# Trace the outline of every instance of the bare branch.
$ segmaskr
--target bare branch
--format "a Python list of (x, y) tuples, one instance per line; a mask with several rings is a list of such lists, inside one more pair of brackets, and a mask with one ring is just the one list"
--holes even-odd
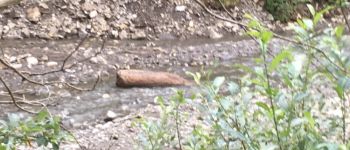
[(29, 113), (36, 114), (36, 112), (31, 111), (24, 108), (19, 105), (16, 100), (11, 90), (4, 80), (2, 79), (4, 78), (0, 77), (0, 80), (6, 89), (9, 94), (14, 105), (18, 108), (24, 111)]

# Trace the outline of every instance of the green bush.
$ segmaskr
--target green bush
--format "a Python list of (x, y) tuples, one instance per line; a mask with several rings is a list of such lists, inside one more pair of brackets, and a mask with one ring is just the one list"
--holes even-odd
[(206, 5), (216, 9), (222, 9), (222, 3), (226, 8), (230, 8), (236, 6), (238, 3), (239, 5), (240, 0), (204, 0), (204, 2)]
[[(47, 110), (43, 110), (33, 118), (29, 118), (24, 121), (20, 120), (19, 116), (14, 114), (9, 114), (8, 121), (0, 120), (0, 150), (14, 150), (17, 146), (22, 145), (40, 147), (50, 147), (55, 150), (58, 150), (61, 142), (72, 139), (68, 134), (61, 129), (60, 124), (60, 119), (57, 117), (52, 117)], [(31, 144), (35, 141), (36, 145)]]
[[(318, 149), (341, 150), (350, 149), (347, 121), (349, 120), (348, 109), (348, 96), (350, 92), (350, 57), (344, 54), (344, 46), (347, 41), (343, 35), (344, 29), (343, 25), (327, 29), (323, 33), (315, 32), (315, 28), (322, 16), (328, 9), (316, 13), (312, 6), (308, 6), (313, 17), (312, 19), (304, 19), (298, 20), (294, 27), (296, 41), (303, 44), (287, 46), (275, 55), (269, 54), (269, 43), (275, 35), (264, 27), (252, 17), (247, 15), (250, 20), (248, 34), (256, 38), (259, 43), (261, 55), (257, 58), (254, 66), (235, 65), (234, 68), (242, 70), (245, 74), (236, 81), (226, 81), (225, 77), (217, 77), (212, 81), (202, 81), (201, 73), (190, 73), (198, 85), (200, 91), (194, 91), (196, 97), (186, 98), (184, 91), (179, 91), (168, 102), (160, 98), (159, 103), (161, 107), (161, 120), (153, 120), (141, 119), (139, 125), (143, 131), (140, 135), (141, 149), (161, 149), (172, 148), (205, 150), (206, 149), (283, 149), (299, 150)], [(191, 132), (186, 134), (181, 130), (188, 119), (182, 108), (188, 105), (194, 107), (192, 115), (196, 114), (194, 110), (199, 111), (198, 120), (195, 126), (191, 127)]]
[(265, 3), (264, 8), (273, 16), (275, 20), (278, 20), (284, 22), (288, 21), (293, 17), (295, 8), (298, 3), (299, 0), (265, 0)]

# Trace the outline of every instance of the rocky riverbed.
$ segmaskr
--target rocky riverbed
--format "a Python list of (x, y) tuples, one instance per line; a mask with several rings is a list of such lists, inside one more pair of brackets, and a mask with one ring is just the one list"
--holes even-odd
[[(225, 37), (219, 40), (197, 39), (184, 41), (180, 40), (160, 41), (125, 41), (107, 40), (101, 52), (95, 56), (96, 52), (100, 52), (103, 41), (96, 39), (87, 39), (67, 62), (67, 66), (75, 65), (61, 72), (46, 75), (32, 76), (35, 81), (63, 81), (82, 88), (89, 88), (95, 81), (98, 73), (102, 78), (95, 90), (86, 92), (75, 90), (60, 84), (53, 86), (45, 87), (32, 84), (22, 80), (19, 76), (14, 75), (10, 69), (3, 67), (0, 72), (1, 75), (19, 97), (25, 96), (27, 101), (38, 101), (47, 104), (51, 112), (62, 117), (63, 123), (67, 128), (72, 129), (82, 143), (90, 150), (99, 145), (98, 149), (106, 149), (105, 141), (113, 144), (112, 149), (123, 149), (133, 144), (133, 139), (137, 134), (137, 129), (131, 127), (132, 117), (139, 115), (154, 115), (158, 109), (154, 102), (156, 96), (168, 97), (173, 94), (173, 88), (133, 88), (125, 89), (115, 87), (115, 77), (117, 69), (135, 69), (158, 70), (176, 73), (189, 79), (185, 74), (186, 71), (197, 71), (209, 69), (213, 69), (216, 75), (224, 75), (233, 79), (240, 73), (230, 68), (233, 63), (244, 63), (248, 65), (259, 52), (257, 46), (254, 41), (244, 37), (240, 38)], [(3, 53), (4, 59), (21, 71), (39, 73), (59, 69), (67, 55), (75, 49), (80, 40), (44, 41), (37, 40), (17, 41), (2, 41), (0, 45)], [(4, 117), (8, 112), (26, 115), (11, 104), (1, 104), (0, 114)], [(271, 45), (275, 52), (279, 50), (278, 46), (283, 41), (275, 40)], [(10, 100), (4, 90), (1, 94), (2, 102)], [(115, 118), (113, 122), (104, 122), (112, 113)], [(192, 89), (192, 87), (173, 87), (177, 89)], [(69, 144), (67, 150), (78, 145)], [(22, 105), (30, 110), (36, 107)], [(116, 136), (110, 140), (111, 136)]]
[[(39, 38), (46, 39), (62, 39), (76, 37), (82, 37), (86, 35), (93, 37), (107, 36), (114, 39), (153, 39), (187, 39), (193, 37), (202, 37), (219, 38), (226, 34), (240, 35), (244, 32), (239, 26), (231, 23), (217, 20), (208, 14), (193, 0), (146, 0), (142, 1), (132, 0), (86, 0), (82, 1), (76, 0), (63, 0), (41, 1), (22, 0), (20, 4), (5, 8), (0, 11), (0, 38), (5, 39)], [(281, 23), (273, 23), (273, 17), (263, 10), (261, 2), (250, 0), (242, 1), (237, 7), (230, 9), (234, 18), (238, 21), (248, 21), (242, 16), (246, 13), (252, 14), (273, 29), (282, 29)], [(215, 11), (227, 17), (229, 16), (222, 11)]]

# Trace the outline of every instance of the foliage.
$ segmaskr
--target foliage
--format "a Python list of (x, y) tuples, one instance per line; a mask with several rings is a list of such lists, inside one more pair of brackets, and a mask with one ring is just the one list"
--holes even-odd
[[(178, 92), (176, 96), (171, 99), (170, 104), (165, 105), (163, 98), (159, 103), (161, 107), (161, 120), (153, 120), (142, 119), (141, 126), (144, 132), (140, 135), (143, 145), (147, 149), (164, 149), (164, 146), (175, 147), (182, 149), (296, 149), (318, 149), (341, 150), (350, 149), (349, 137), (347, 127), (349, 102), (348, 97), (350, 86), (350, 57), (344, 53), (344, 47), (348, 39), (343, 36), (345, 27), (341, 25), (334, 28), (328, 28), (321, 32), (316, 31), (316, 27), (323, 14), (333, 8), (331, 6), (317, 13), (312, 6), (308, 5), (313, 19), (300, 19), (294, 24), (295, 38), (291, 40), (300, 44), (287, 46), (276, 54), (272, 54), (269, 48), (269, 44), (275, 35), (258, 22), (254, 17), (247, 15), (250, 20), (248, 34), (256, 39), (259, 43), (261, 55), (257, 58), (255, 66), (234, 65), (235, 68), (243, 71), (245, 75), (236, 81), (229, 81), (224, 77), (217, 77), (212, 81), (202, 81), (203, 75), (199, 73), (190, 73), (199, 87), (199, 92), (195, 92), (197, 96), (187, 99), (182, 91)], [(178, 127), (185, 124), (183, 112), (178, 109), (188, 104), (198, 110), (200, 114), (198, 119), (202, 121), (191, 128), (191, 133), (184, 135)]]
[(67, 133), (62, 130), (60, 126), (60, 119), (57, 117), (52, 117), (47, 110), (44, 110), (39, 113), (33, 118), (29, 118), (25, 120), (21, 120), (19, 116), (15, 114), (8, 114), (8, 121), (0, 120), (0, 150), (15, 150), (18, 145), (34, 146), (31, 142), (35, 142), (37, 147), (50, 147), (53, 149), (58, 150), (61, 142), (70, 139)]
[(235, 6), (240, 3), (240, 0), (203, 0), (206, 5), (216, 9), (222, 9), (222, 5), (223, 5), (227, 8), (230, 8)]
[(279, 20), (283, 22), (289, 21), (293, 15), (295, 10), (295, 7), (302, 1), (298, 0), (266, 0), (265, 3), (264, 8), (270, 13), (271, 13), (275, 20)]

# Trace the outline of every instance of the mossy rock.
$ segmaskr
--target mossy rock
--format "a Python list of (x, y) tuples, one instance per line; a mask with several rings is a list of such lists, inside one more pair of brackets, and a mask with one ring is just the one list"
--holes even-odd
[[(223, 8), (219, 0), (203, 0), (206, 5), (207, 6), (211, 7), (215, 9), (221, 9)], [(224, 5), (227, 8), (231, 8), (237, 5), (238, 3), (239, 5), (240, 0), (221, 0), (221, 1)]]

